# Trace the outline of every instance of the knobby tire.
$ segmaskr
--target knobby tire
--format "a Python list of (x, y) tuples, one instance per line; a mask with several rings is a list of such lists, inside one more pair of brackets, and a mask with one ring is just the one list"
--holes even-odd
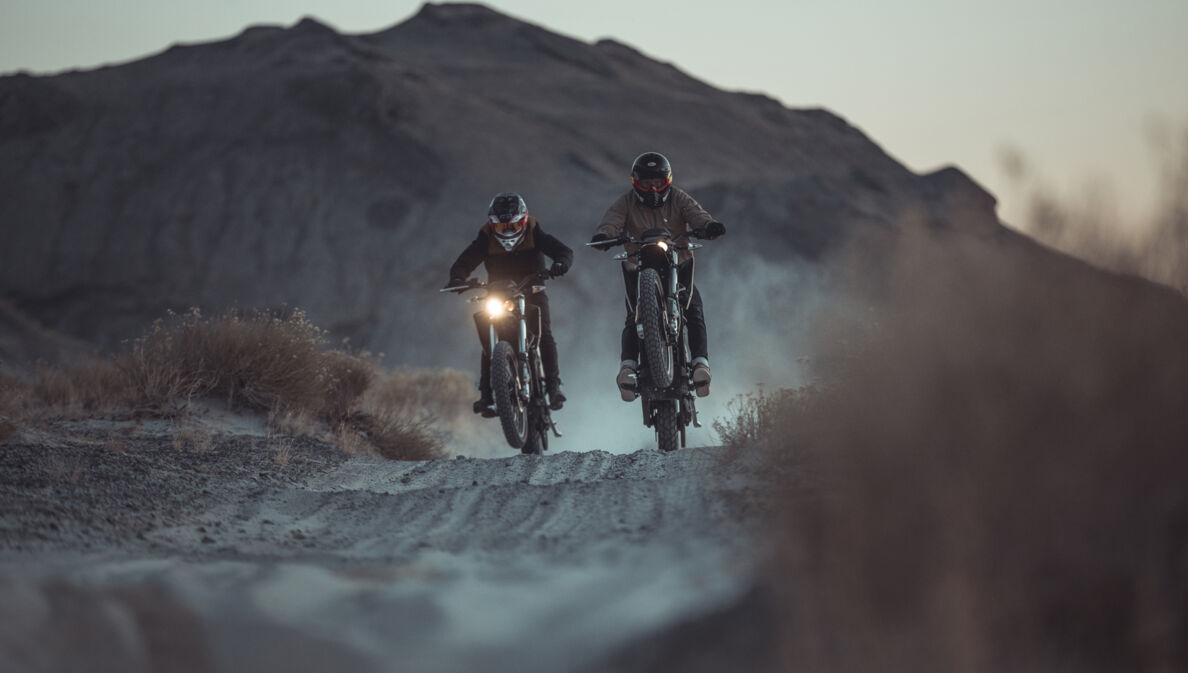
[(534, 410), (530, 415), (528, 426), (528, 432), (525, 444), (521, 450), (523, 454), (540, 454), (547, 450), (547, 429), (544, 425), (543, 421), (540, 417), (540, 412)]
[(641, 271), (638, 299), (641, 323), (643, 327), (644, 352), (647, 360), (647, 369), (653, 386), (661, 391), (672, 385), (674, 371), (673, 350), (667, 338), (667, 328), (663, 310), (664, 293), (658, 272), (651, 268)]
[(679, 412), (675, 401), (665, 400), (656, 403), (654, 415), (654, 426), (656, 431), (658, 445), (661, 451), (668, 452), (674, 451), (680, 447), (680, 432), (682, 428), (679, 419)]
[(494, 400), (505, 438), (511, 447), (521, 450), (525, 445), (529, 428), (528, 411), (517, 393), (517, 380), (516, 376), (517, 366), (516, 354), (510, 343), (501, 341), (496, 344), (491, 356), (491, 381)]

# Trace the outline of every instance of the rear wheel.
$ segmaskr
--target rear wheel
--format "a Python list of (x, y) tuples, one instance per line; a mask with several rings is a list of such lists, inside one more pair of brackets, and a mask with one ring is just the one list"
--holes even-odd
[(647, 370), (653, 386), (658, 389), (666, 389), (672, 384), (674, 367), (673, 349), (667, 338), (667, 328), (663, 310), (664, 293), (658, 272), (654, 269), (644, 269), (640, 275), (639, 298), (640, 321), (643, 327), (644, 352), (647, 362)]
[(491, 356), (491, 375), (492, 391), (496, 408), (506, 440), (512, 448), (522, 449), (525, 445), (529, 428), (527, 408), (518, 393), (518, 384), (516, 376), (516, 355), (510, 343), (503, 341), (496, 344)]
[(657, 435), (657, 440), (660, 450), (666, 452), (674, 451), (679, 447), (680, 435), (683, 428), (679, 422), (679, 415), (676, 401), (665, 401), (655, 403), (654, 424)]

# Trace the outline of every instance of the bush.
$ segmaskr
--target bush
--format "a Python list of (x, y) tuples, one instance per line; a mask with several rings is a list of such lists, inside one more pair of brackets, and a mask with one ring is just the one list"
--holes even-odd
[(370, 382), (374, 366), (364, 358), (337, 351), (325, 351), (326, 335), (297, 310), (285, 317), (263, 311), (246, 318), (233, 311), (212, 319), (194, 309), (172, 325), (157, 321), (147, 334), (134, 343), (130, 353), (116, 359), (115, 364), (125, 377), (136, 404), (160, 408), (192, 397), (219, 397), (232, 408), (303, 415), (329, 422), (341, 420)]
[(208, 318), (196, 310), (157, 322), (123, 354), (67, 368), (39, 367), (28, 385), (7, 377), (0, 378), (0, 415), (3, 409), (77, 415), (131, 411), (169, 416), (179, 413), (191, 399), (212, 398), (224, 401), (229, 408), (266, 414), (275, 428), (317, 433), (318, 426), (329, 429), (331, 436), (350, 443), (353, 450), (373, 450), (389, 458), (417, 460), (441, 456), (444, 450), (433, 425), (438, 414), (461, 407), (468, 391), (460, 391), (453, 372), (383, 373), (371, 356), (326, 349), (326, 334), (298, 310), (284, 316), (262, 311), (245, 317), (234, 311)]
[(819, 384), (811, 384), (797, 389), (782, 388), (774, 392), (758, 391), (737, 397), (727, 404), (727, 417), (713, 420), (712, 426), (727, 449), (726, 459), (732, 459), (745, 449), (759, 448), (783, 459), (800, 454), (800, 450), (812, 444), (814, 414), (824, 393)]
[(1184, 670), (1188, 665), (1188, 497), (1182, 485), (1188, 470), (1188, 349), (1188, 302), (1174, 293), (1142, 281), (1110, 276), (1007, 240), (969, 245), (961, 237), (936, 234), (888, 240), (893, 265), (868, 296), (878, 297), (878, 318), (844, 326), (864, 335), (862, 347), (836, 352), (829, 341), (818, 348), (836, 366), (827, 384), (810, 394), (782, 393), (743, 400), (741, 413), (724, 425), (726, 441), (757, 442), (776, 461), (787, 459), (789, 445), (812, 453), (824, 475), (812, 495), (774, 470), (771, 488), (778, 505), (772, 575), (783, 603), (785, 658), (790, 670), (839, 671), (1116, 670)]

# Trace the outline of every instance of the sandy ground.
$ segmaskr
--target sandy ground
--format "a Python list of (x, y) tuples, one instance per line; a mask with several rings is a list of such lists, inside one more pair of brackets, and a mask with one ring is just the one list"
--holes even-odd
[(313, 439), (259, 435), (244, 425), (231, 434), (183, 431), (169, 424), (114, 421), (104, 424), (59, 424), (47, 432), (27, 432), (0, 446), (0, 671), (518, 671), (590, 671), (622, 668), (644, 641), (738, 603), (753, 584), (757, 553), (747, 529), (758, 506), (747, 474), (720, 464), (718, 449), (687, 449), (668, 456), (651, 450), (619, 455), (602, 451), (405, 463), (347, 454)]

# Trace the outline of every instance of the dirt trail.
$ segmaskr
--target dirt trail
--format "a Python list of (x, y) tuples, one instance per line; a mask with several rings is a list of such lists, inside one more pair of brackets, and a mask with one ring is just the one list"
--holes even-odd
[(748, 478), (720, 466), (715, 449), (691, 449), (664, 456), (653, 450), (618, 456), (604, 452), (402, 463), (349, 455), (310, 439), (221, 435), (206, 443), (176, 443), (172, 435), (141, 430), (76, 432), (69, 440), (29, 434), (0, 448), (0, 670), (183, 671), (347, 670), (364, 671), (580, 671), (637, 640), (735, 600), (749, 585), (755, 557), (742, 525), (752, 500)]

